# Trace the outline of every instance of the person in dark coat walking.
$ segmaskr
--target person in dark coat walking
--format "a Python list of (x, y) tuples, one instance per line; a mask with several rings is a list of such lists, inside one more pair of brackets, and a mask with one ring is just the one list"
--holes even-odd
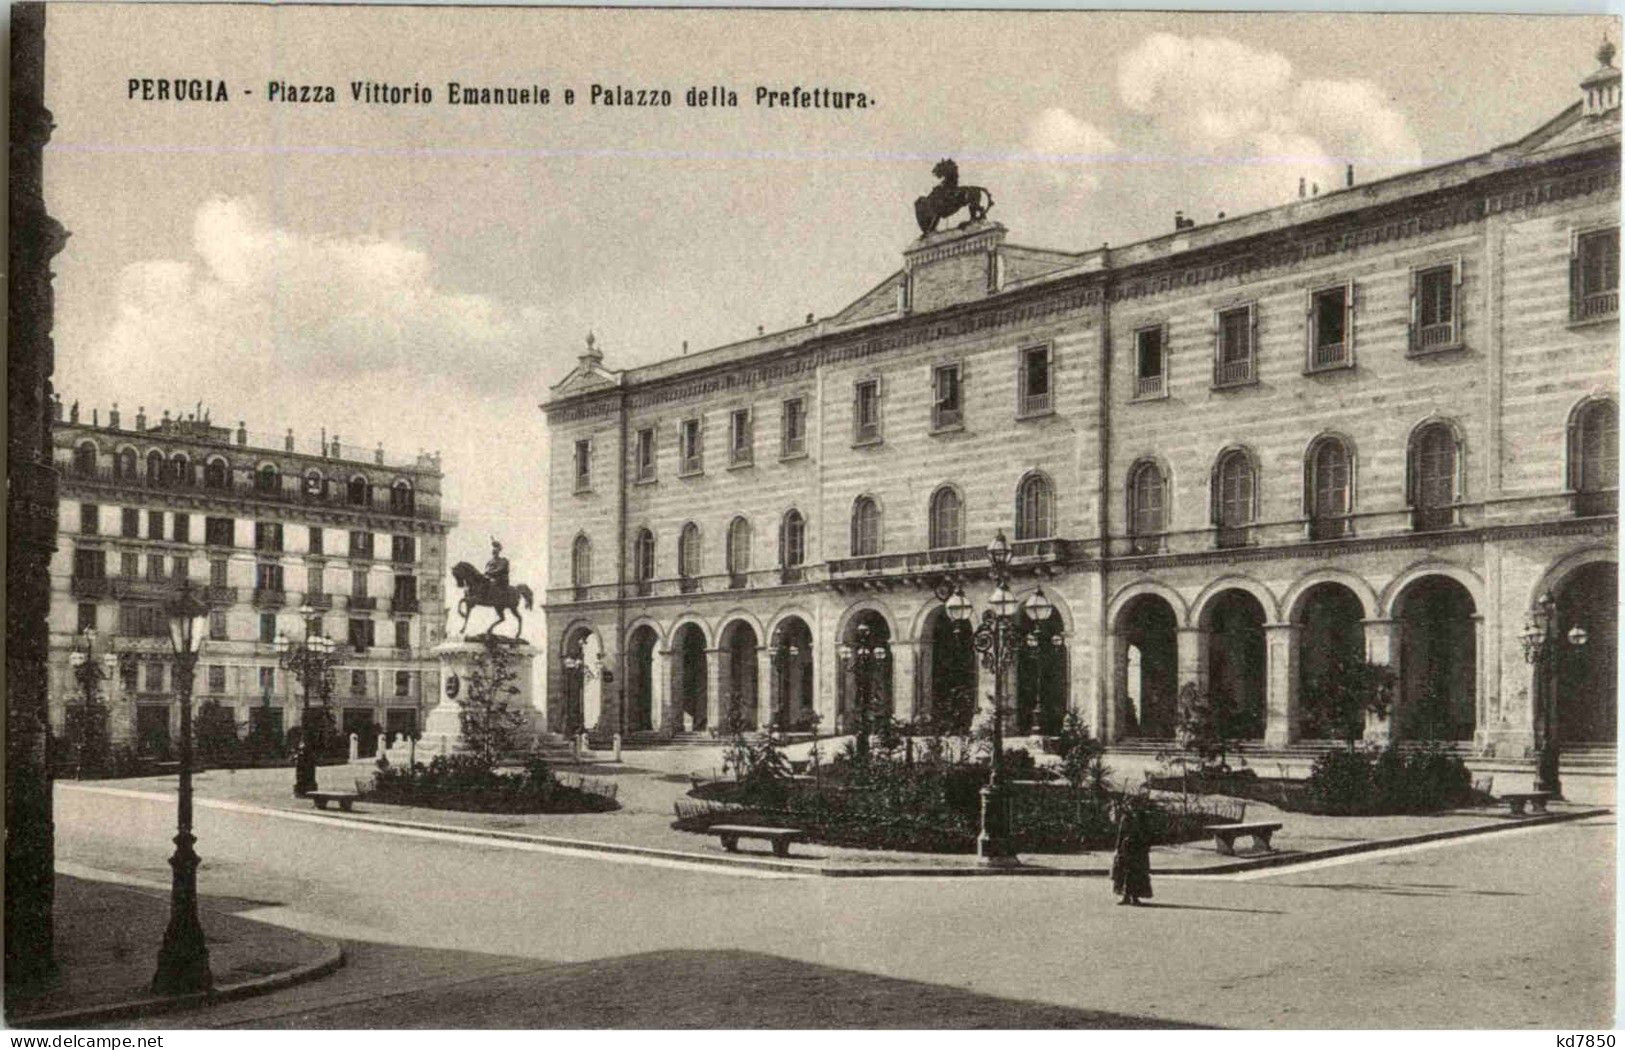
[(1127, 797), (1119, 803), (1116, 848), (1112, 865), (1112, 885), (1121, 905), (1137, 905), (1153, 896), (1150, 878), (1150, 860), (1151, 832), (1140, 806)]

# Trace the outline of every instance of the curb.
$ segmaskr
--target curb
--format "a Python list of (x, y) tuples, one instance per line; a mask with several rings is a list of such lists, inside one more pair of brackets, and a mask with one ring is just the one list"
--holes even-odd
[(288, 970), (199, 992), (175, 996), (154, 996), (95, 1007), (6, 1019), (11, 1026), (21, 1028), (68, 1027), (147, 1017), (239, 1000), (266, 994), (329, 975), (344, 965), (345, 955), (339, 942), (319, 938), (325, 949), (317, 960)]

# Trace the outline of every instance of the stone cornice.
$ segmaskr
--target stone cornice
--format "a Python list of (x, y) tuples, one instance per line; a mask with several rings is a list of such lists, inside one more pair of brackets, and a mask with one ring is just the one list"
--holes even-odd
[(452, 524), (439, 519), (399, 517), (375, 512), (369, 513), (302, 503), (265, 502), (255, 503), (242, 498), (226, 499), (210, 496), (207, 489), (165, 489), (160, 492), (136, 486), (126, 487), (113, 484), (79, 485), (70, 474), (60, 477), (59, 499), (101, 503), (128, 502), (141, 508), (214, 514), (249, 520), (275, 520), (316, 523), (348, 529), (366, 527), (367, 531), (402, 533), (409, 532), (444, 535)]

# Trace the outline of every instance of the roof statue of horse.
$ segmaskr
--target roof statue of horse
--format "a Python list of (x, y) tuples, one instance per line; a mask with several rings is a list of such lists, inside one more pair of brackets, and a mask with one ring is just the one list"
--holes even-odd
[(923, 236), (935, 232), (941, 222), (962, 208), (969, 209), (969, 217), (959, 228), (981, 221), (994, 203), (989, 190), (978, 186), (960, 186), (957, 163), (946, 158), (936, 163), (931, 173), (939, 179), (939, 183), (928, 195), (916, 198), (915, 214)]

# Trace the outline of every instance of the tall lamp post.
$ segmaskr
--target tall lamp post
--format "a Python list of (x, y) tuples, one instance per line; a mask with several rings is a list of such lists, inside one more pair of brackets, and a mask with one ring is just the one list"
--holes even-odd
[[(1007, 575), (1012, 548), (1001, 530), (987, 548), (996, 584), (978, 626), (973, 630), (972, 641), (994, 683), (991, 760), (988, 783), (981, 789), (981, 825), (977, 840), (977, 860), (985, 866), (1006, 866), (1019, 864), (1010, 837), (1010, 810), (1003, 777), (1003, 713), (1005, 705), (1005, 676), (1013, 664), (1018, 647), (1024, 646), (1052, 616), (1055, 608), (1039, 586), (1024, 607), (1032, 626), (1024, 629), (1015, 617), (1020, 606), (1009, 589)], [(954, 623), (970, 623), (973, 609), (959, 586), (945, 604), (947, 614)]]
[(285, 633), (278, 632), (275, 642), (279, 665), (294, 674), (303, 689), (299, 746), (295, 759), (296, 777), (294, 791), (295, 797), (303, 797), (317, 789), (317, 747), (311, 733), (311, 698), (313, 690), (317, 693), (324, 710), (328, 707), (334, 685), (334, 666), (337, 662), (335, 642), (318, 629), (313, 632), (310, 627), (315, 610), (307, 605), (298, 610), (305, 622), (305, 636), (302, 642), (295, 642)]
[(854, 674), (854, 748), (856, 756), (861, 759), (868, 755), (872, 715), (878, 699), (874, 695), (879, 674), (885, 668), (890, 655), (886, 642), (876, 637), (868, 625), (860, 624), (854, 633), (855, 645), (842, 644), (837, 652), (844, 663)]
[(209, 989), (212, 984), (207, 945), (198, 916), (196, 874), (200, 861), (194, 849), (192, 777), (192, 722), (191, 711), (193, 674), (207, 634), (208, 608), (195, 596), (188, 581), (167, 607), (169, 632), (175, 660), (175, 680), (180, 708), (180, 755), (177, 832), (173, 840), (176, 848), (169, 862), (172, 869), (171, 912), (151, 987), (158, 994), (181, 994)]
[[(77, 728), (77, 765), (79, 775), (83, 776), (85, 759), (93, 724), (98, 718), (96, 697), (101, 684), (111, 676), (111, 671), (103, 667), (103, 660), (110, 666), (114, 658), (110, 653), (100, 660), (95, 655), (96, 630), (88, 628), (80, 634), (74, 649), (68, 654), (73, 676), (80, 689), (81, 702)], [(98, 731), (105, 732), (105, 724)]]
[(1548, 791), (1561, 798), (1560, 755), (1557, 710), (1557, 687), (1556, 672), (1559, 662), (1585, 645), (1589, 637), (1584, 628), (1575, 623), (1565, 635), (1559, 628), (1555, 600), (1546, 592), (1537, 601), (1520, 636), (1526, 661), (1534, 668), (1534, 682), (1539, 695), (1536, 702), (1537, 756), (1536, 791)]

